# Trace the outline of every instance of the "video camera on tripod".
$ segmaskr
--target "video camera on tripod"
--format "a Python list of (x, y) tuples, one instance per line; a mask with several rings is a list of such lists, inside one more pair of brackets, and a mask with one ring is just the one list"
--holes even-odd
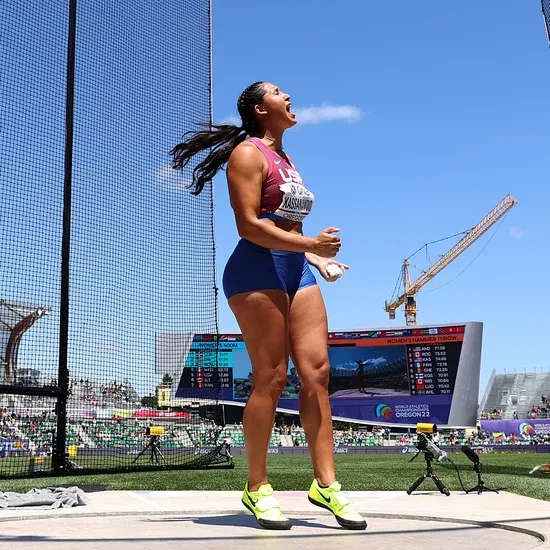
[(412, 462), (422, 451), (426, 462), (426, 473), (418, 478), (407, 491), (409, 495), (427, 478), (431, 478), (434, 482), (441, 493), (449, 496), (450, 492), (432, 470), (432, 463), (434, 460), (440, 462), (449, 462), (455, 468), (461, 485), (463, 489), (467, 494), (475, 491), (479, 494), (486, 491), (498, 492), (506, 489), (493, 489), (486, 487), (481, 477), (482, 467), (481, 462), (476, 452), (467, 446), (462, 446), (461, 450), (474, 464), (474, 470), (477, 474), (478, 478), (478, 484), (471, 489), (467, 490), (463, 485), (459, 470), (452, 460), (448, 457), (446, 452), (439, 448), (433, 440), (434, 436), (437, 432), (437, 426), (433, 424), (417, 423), (417, 441), (416, 446), (418, 451), (415, 455), (409, 462)]
[(433, 460), (442, 461), (447, 460), (447, 453), (438, 447), (433, 441), (433, 437), (437, 432), (437, 424), (418, 423), (416, 428), (417, 438), (416, 446), (419, 452), (429, 453)]
[(409, 462), (412, 462), (422, 451), (426, 462), (426, 473), (419, 477), (411, 486), (407, 491), (409, 495), (420, 486), (423, 481), (428, 478), (432, 479), (440, 492), (450, 497), (450, 493), (447, 488), (433, 471), (432, 466), (432, 461), (443, 461), (448, 460), (446, 452), (440, 449), (433, 441), (433, 437), (437, 432), (437, 424), (418, 423), (416, 428), (417, 438), (416, 446), (418, 451), (415, 455)]
[(133, 462), (134, 463), (143, 455), (149, 450), (150, 452), (150, 462), (153, 463), (154, 461), (159, 465), (159, 456), (164, 460), (166, 459), (160, 450), (159, 445), (159, 437), (165, 434), (165, 430), (164, 426), (148, 426), (146, 429), (146, 434), (150, 439), (146, 446), (138, 453)]

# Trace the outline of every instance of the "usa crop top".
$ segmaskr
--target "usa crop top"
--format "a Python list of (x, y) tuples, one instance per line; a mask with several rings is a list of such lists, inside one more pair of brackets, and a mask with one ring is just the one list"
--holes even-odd
[(288, 220), (300, 222), (310, 213), (314, 200), (314, 194), (306, 188), (296, 168), (293, 164), (270, 149), (258, 138), (251, 137), (246, 140), (252, 142), (266, 157), (268, 164), (268, 173), (262, 184), (262, 191), (259, 217), (277, 220)]

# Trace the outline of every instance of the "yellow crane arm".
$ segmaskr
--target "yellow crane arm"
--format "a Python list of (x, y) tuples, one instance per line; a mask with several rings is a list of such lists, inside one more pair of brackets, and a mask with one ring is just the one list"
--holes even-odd
[[(385, 310), (392, 313), (406, 301), (407, 297), (413, 296), (416, 293), (428, 282), (453, 261), (497, 222), (501, 218), (518, 202), (512, 195), (509, 194), (490, 212), (444, 255), (416, 280), (411, 285), (405, 278), (405, 293), (390, 304), (386, 303)], [(409, 262), (405, 262), (407, 266)]]

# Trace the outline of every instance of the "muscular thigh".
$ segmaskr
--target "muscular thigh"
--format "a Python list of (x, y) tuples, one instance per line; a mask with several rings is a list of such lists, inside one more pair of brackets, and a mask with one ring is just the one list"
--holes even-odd
[[(328, 328), (326, 310), (319, 286), (315, 285), (298, 291), (291, 299), (289, 313), (289, 330), (290, 352), (293, 361), (298, 371), (302, 384), (307, 383), (309, 377), (315, 379), (318, 370), (328, 368), (328, 361), (327, 340)], [(327, 371), (323, 374), (328, 376)]]
[(253, 371), (253, 386), (270, 382), (275, 376), (286, 377), (289, 353), (288, 332), (288, 318), (289, 300), (287, 294), (279, 290), (264, 290), (260, 291), (238, 294), (229, 299), (229, 304), (238, 322), (251, 360)]

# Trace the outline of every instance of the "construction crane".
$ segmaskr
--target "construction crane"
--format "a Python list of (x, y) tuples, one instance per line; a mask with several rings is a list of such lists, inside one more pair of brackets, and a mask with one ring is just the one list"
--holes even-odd
[(391, 303), (385, 302), (385, 309), (389, 314), (390, 319), (395, 319), (395, 310), (405, 303), (405, 317), (407, 326), (417, 325), (417, 308), (414, 296), (421, 288), (454, 260), (486, 232), (518, 202), (512, 195), (508, 194), (505, 198), (474, 227), (465, 232), (465, 236), (416, 280), (412, 284), (409, 272), (409, 259), (404, 260), (400, 277), (403, 281), (404, 293)]

